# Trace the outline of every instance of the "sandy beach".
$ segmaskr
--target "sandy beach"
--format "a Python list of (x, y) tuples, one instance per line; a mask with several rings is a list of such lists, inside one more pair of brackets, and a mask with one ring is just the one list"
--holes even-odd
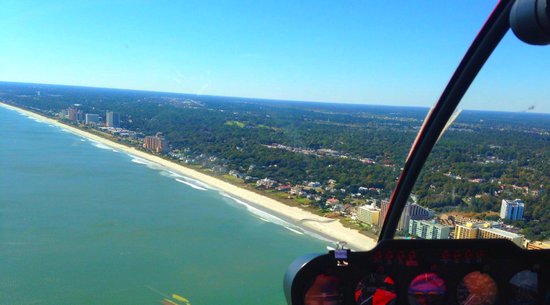
[(367, 250), (375, 247), (376, 241), (362, 234), (355, 230), (344, 227), (339, 221), (319, 216), (304, 210), (297, 207), (292, 207), (270, 198), (242, 188), (176, 163), (172, 162), (125, 145), (120, 144), (99, 136), (86, 132), (74, 127), (61, 123), (58, 121), (26, 110), (8, 105), (0, 102), (0, 106), (17, 111), (23, 114), (45, 122), (49, 124), (57, 126), (82, 137), (92, 140), (120, 151), (162, 166), (174, 172), (199, 181), (230, 196), (235, 197), (246, 202), (251, 205), (274, 215), (288, 220), (307, 231), (312, 232), (336, 241), (344, 241), (352, 250)]

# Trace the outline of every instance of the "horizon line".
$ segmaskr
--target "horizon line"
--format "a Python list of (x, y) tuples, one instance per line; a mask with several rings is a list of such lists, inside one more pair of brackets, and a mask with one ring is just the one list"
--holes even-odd
[[(199, 94), (195, 93), (175, 92), (161, 91), (146, 89), (124, 88), (103, 87), (87, 85), (61, 84), (27, 82), (15, 81), (10, 81), (0, 80), (0, 83), (25, 84), (28, 85), (39, 85), (82, 88), (99, 89), (104, 89), (125, 91), (132, 91), (152, 93), (179, 94), (183, 95), (212, 97), (238, 99), (261, 100), (277, 102), (309, 103), (311, 104), (316, 103), (338, 105), (355, 105), (372, 106), (395, 107), (420, 108), (430, 109), (434, 107), (436, 102), (432, 106), (412, 105), (394, 105), (365, 103), (357, 103), (346, 101), (341, 102), (329, 101), (302, 100), (290, 99), (267, 98), (261, 97), (229, 96), (221, 95)], [(550, 112), (524, 111), (499, 110), (481, 109), (473, 109), (463, 108), (462, 111), (485, 112), (510, 113), (539, 114), (548, 115)], [(455, 111), (459, 111), (458, 107)]]

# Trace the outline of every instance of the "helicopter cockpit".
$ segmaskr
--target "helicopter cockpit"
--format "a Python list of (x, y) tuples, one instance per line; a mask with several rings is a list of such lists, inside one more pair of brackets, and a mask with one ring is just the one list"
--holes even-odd
[(499, 2), (468, 50), (436, 104), (427, 117), (411, 149), (392, 195), (378, 243), (374, 249), (364, 252), (352, 252), (342, 244), (327, 254), (317, 255), (307, 255), (298, 259), (291, 264), (284, 278), (284, 286), (287, 302), (292, 305), (383, 304), (459, 304), (463, 305), (518, 304), (550, 304), (550, 250), (530, 251), (520, 248), (509, 240), (486, 239), (480, 240), (415, 240), (393, 239), (400, 218), (416, 180), (432, 149), (444, 130), (458, 104), (493, 51), (510, 28), (519, 39), (529, 44), (538, 45), (550, 45), (550, 0), (504, 0)]

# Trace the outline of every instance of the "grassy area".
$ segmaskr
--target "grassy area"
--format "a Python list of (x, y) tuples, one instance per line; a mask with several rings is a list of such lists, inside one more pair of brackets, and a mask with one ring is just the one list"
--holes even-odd
[(224, 175), (221, 176), (221, 178), (227, 182), (231, 183), (232, 184), (236, 184), (240, 186), (242, 185), (240, 184), (245, 184), (243, 180), (237, 177), (226, 174)]
[(376, 240), (378, 239), (378, 231), (375, 231), (375, 227), (373, 226), (362, 223), (360, 221), (351, 219), (352, 218), (340, 218), (340, 221), (345, 227), (357, 230), (362, 234), (367, 236)]
[(356, 230), (363, 231), (367, 229), (365, 226), (358, 221), (354, 220), (350, 218), (340, 218), (340, 222), (345, 226)]
[(309, 206), (311, 204), (311, 200), (306, 198), (295, 198), (294, 200), (301, 204), (301, 205), (305, 205)]
[(279, 131), (283, 129), (279, 128), (278, 128), (265, 125), (261, 124), (260, 124), (256, 126), (257, 128), (262, 129), (268, 129), (276, 131)]
[(240, 128), (244, 128), (246, 125), (245, 123), (238, 121), (234, 120), (232, 121), (227, 121), (226, 120), (225, 125), (230, 126), (236, 126)]

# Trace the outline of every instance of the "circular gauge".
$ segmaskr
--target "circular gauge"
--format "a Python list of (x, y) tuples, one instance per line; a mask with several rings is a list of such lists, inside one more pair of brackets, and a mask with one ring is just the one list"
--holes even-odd
[(519, 272), (512, 277), (509, 282), (510, 287), (511, 297), (510, 304), (519, 305), (529, 305), (537, 303), (538, 283), (537, 273), (529, 270), (525, 270)]
[(408, 300), (411, 305), (432, 305), (445, 304), (445, 301), (447, 290), (444, 280), (435, 273), (423, 273), (414, 278), (408, 289)]
[(496, 283), (488, 274), (475, 271), (468, 274), (462, 279), (457, 288), (457, 298), (458, 304), (465, 305), (491, 305), (495, 303), (498, 293), (498, 288)]
[(323, 274), (321, 274), (316, 277), (311, 286), (307, 291), (304, 298), (304, 305), (338, 305), (342, 304), (342, 297), (340, 289), (340, 282), (337, 277)]
[(371, 273), (362, 279), (357, 285), (355, 293), (355, 300), (357, 305), (391, 305), (395, 304), (396, 295), (394, 283), (393, 279), (391, 277), (378, 273)]

